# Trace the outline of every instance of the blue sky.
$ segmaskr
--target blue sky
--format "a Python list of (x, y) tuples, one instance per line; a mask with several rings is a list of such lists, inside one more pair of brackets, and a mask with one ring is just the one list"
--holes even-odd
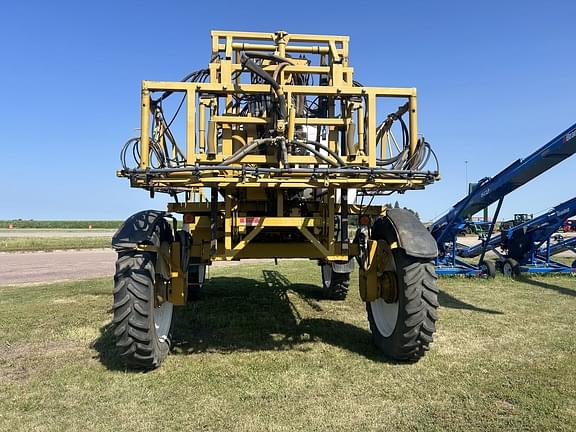
[[(177, 80), (190, 71), (205, 66), (209, 58), (209, 35), (210, 29), (266, 31), (284, 30), (294, 33), (350, 34), (351, 38), (351, 60), (357, 79), (367, 85), (418, 87), (420, 130), (434, 147), (440, 159), (443, 180), (428, 189), (389, 197), (417, 210), (425, 220), (437, 216), (461, 198), (465, 190), (465, 159), (470, 181), (492, 175), (516, 159), (528, 155), (576, 121), (576, 74), (575, 35), (576, 3), (568, 1), (479, 1), (352, 2), (354, 9), (333, 1), (275, 3), (255, 1), (246, 2), (124, 1), (70, 2), (10, 2), (3, 5), (0, 37), (3, 43), (0, 59), (3, 102), (0, 106), (0, 146), (4, 163), (0, 173), (0, 218), (69, 219), (121, 219), (143, 208), (164, 208), (163, 198), (149, 199), (145, 191), (129, 188), (126, 180), (115, 178), (120, 147), (139, 127), (139, 88), (141, 79)], [(576, 155), (507, 197), (502, 214), (507, 217), (516, 212), (536, 213), (575, 196)]]

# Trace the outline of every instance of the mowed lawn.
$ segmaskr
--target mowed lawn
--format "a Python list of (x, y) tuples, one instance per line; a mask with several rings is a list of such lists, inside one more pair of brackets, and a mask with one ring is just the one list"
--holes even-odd
[(119, 363), (110, 333), (112, 280), (104, 279), (46, 285), (0, 288), (0, 430), (14, 431), (73, 430), (133, 431), (160, 430), (284, 431), (445, 430), (576, 430), (576, 278), (568, 276), (537, 277), (515, 281), (501, 277), (496, 280), (441, 279), (439, 329), (430, 353), (418, 364), (396, 364), (383, 358), (372, 345), (364, 306), (357, 293), (357, 278), (353, 278), (351, 293), (346, 302), (321, 300), (319, 268), (309, 261), (286, 261), (279, 264), (244, 264), (212, 268), (206, 298), (179, 312), (174, 351), (159, 370), (148, 373), (126, 372)]

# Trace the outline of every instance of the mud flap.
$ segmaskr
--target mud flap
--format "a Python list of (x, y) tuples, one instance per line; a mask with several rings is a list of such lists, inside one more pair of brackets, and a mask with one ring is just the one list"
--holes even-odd
[[(388, 209), (385, 216), (376, 221), (372, 229), (372, 238), (377, 239), (385, 239), (390, 243), (397, 241), (399, 247), (405, 251), (406, 255), (417, 258), (422, 258), (431, 259), (436, 258), (438, 251), (436, 242), (430, 233), (412, 212), (404, 209)], [(391, 234), (395, 234), (394, 239)]]
[(332, 268), (335, 273), (350, 273), (354, 271), (355, 267), (354, 260), (355, 262), (354, 258), (352, 258), (347, 262), (333, 262), (332, 264)]
[[(121, 226), (112, 238), (112, 246), (118, 252), (125, 250), (137, 249), (138, 245), (144, 244), (153, 245), (159, 248), (161, 241), (167, 241), (171, 242), (174, 240), (170, 224), (163, 218), (169, 214), (167, 212), (155, 210), (144, 210), (129, 217)], [(156, 226), (160, 226), (160, 239), (155, 233)]]

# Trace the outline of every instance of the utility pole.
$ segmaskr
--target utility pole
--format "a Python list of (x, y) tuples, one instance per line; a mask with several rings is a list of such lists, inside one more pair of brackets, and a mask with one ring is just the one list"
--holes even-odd
[(465, 192), (467, 196), (469, 192), (468, 177), (468, 160), (465, 160)]

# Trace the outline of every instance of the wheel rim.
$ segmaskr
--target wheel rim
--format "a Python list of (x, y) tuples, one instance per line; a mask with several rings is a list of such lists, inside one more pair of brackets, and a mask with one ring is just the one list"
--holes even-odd
[(332, 268), (332, 266), (328, 264), (329, 265), (322, 265), (322, 275), (324, 286), (327, 288), (329, 288), (331, 284)]
[(512, 270), (512, 266), (508, 263), (504, 263), (503, 268), (503, 274), (507, 276), (511, 276), (513, 272)]
[(205, 279), (206, 265), (198, 265), (198, 284), (202, 289)]
[(169, 302), (164, 302), (159, 306), (154, 309), (154, 323), (157, 337), (160, 342), (166, 342), (169, 337), (169, 333), (171, 325), (173, 312), (173, 303)]
[(389, 336), (394, 332), (398, 316), (399, 302), (389, 303), (385, 302), (382, 298), (377, 300), (370, 302), (370, 306), (374, 322), (380, 334), (385, 337)]

